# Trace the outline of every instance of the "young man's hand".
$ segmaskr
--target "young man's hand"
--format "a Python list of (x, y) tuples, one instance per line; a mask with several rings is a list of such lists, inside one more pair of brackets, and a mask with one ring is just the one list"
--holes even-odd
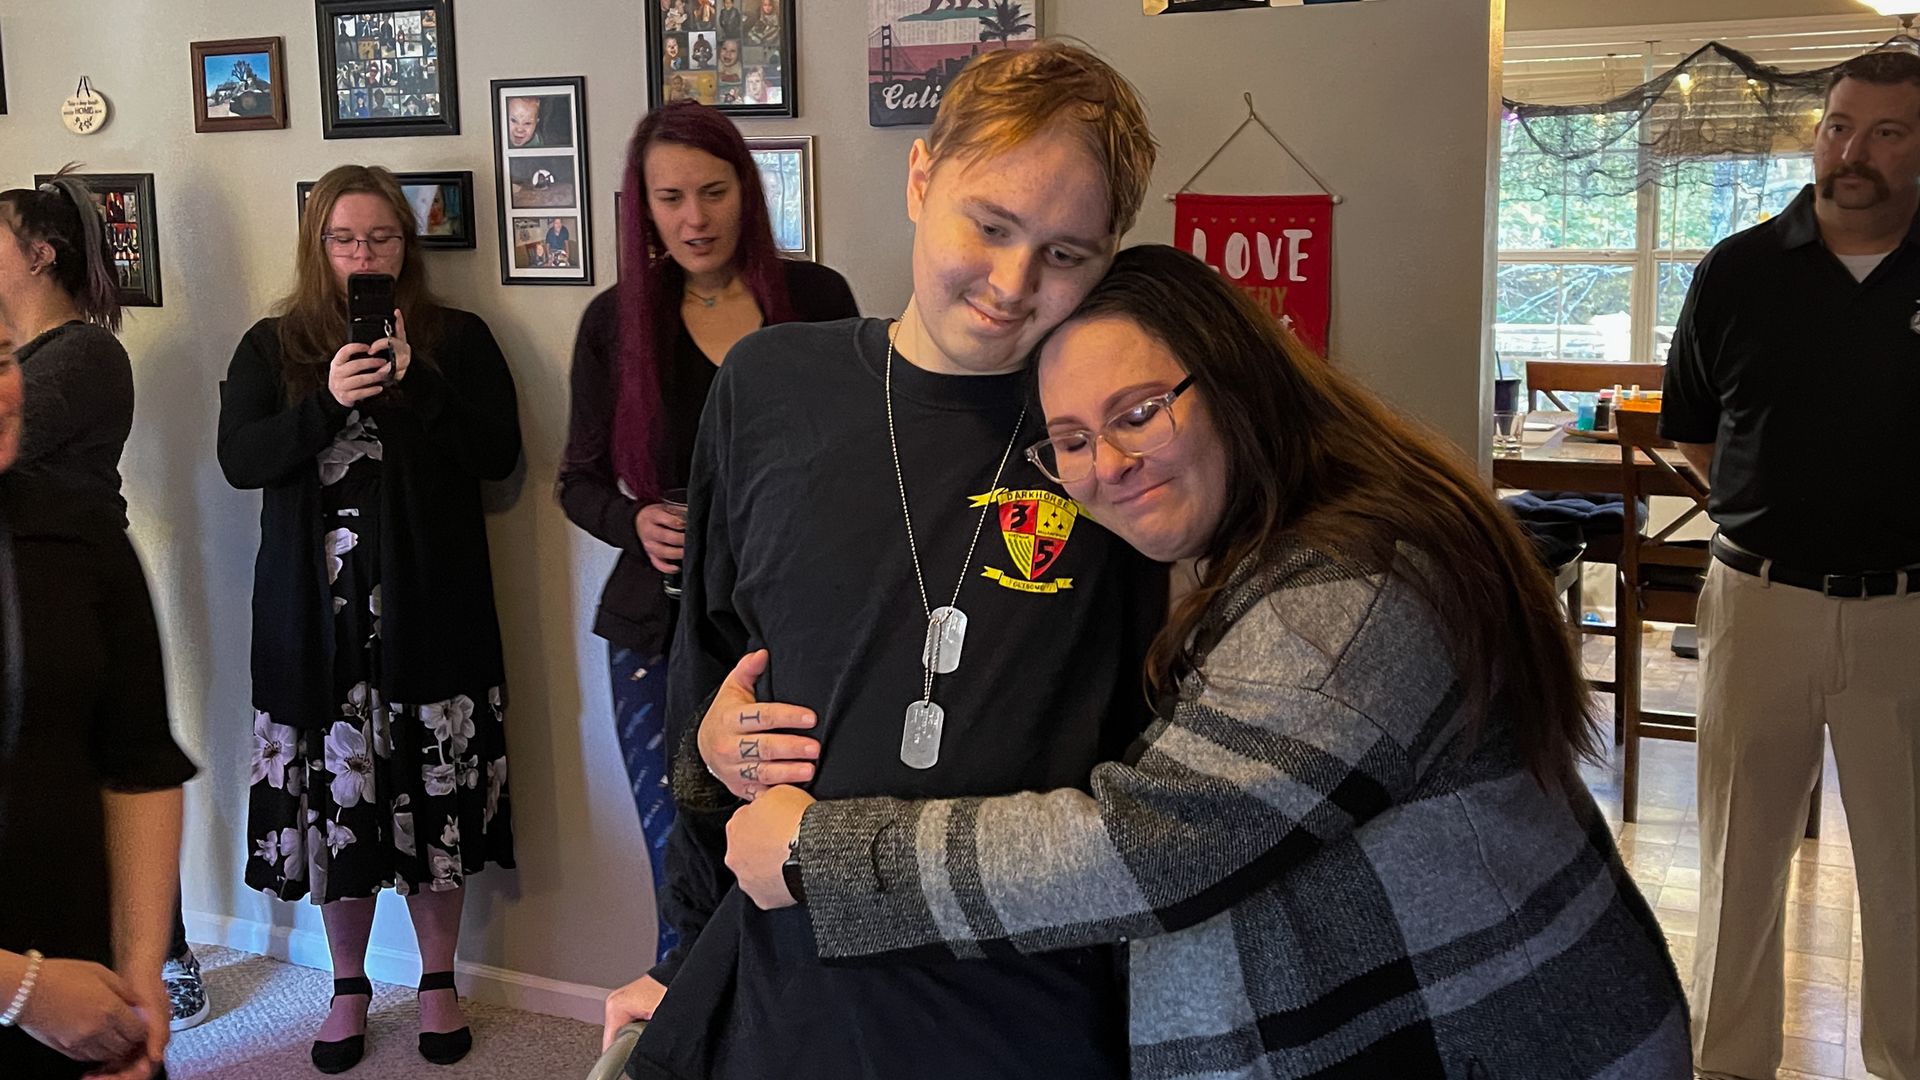
[(773, 785), (807, 783), (813, 778), (820, 747), (818, 741), (808, 736), (771, 734), (776, 731), (810, 729), (817, 723), (812, 711), (796, 705), (756, 702), (754, 686), (770, 665), (770, 655), (765, 649), (745, 655), (726, 679), (702, 721), (697, 743), (706, 768), (738, 798), (749, 801)]
[(619, 1030), (628, 1023), (650, 1020), (667, 992), (667, 987), (648, 974), (613, 991), (606, 1000), (604, 1010), (603, 1053), (611, 1046)]

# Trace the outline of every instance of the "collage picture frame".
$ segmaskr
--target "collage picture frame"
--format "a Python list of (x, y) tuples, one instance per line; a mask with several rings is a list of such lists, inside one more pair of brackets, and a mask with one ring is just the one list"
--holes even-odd
[(460, 132), (455, 39), (451, 0), (316, 0), (317, 35), (324, 135), (325, 139), (449, 135)]
[(494, 80), (490, 82), (502, 284), (587, 285), (593, 284), (593, 239), (591, 234), (589, 168), (586, 125), (585, 78), (580, 76)]
[(796, 117), (795, 0), (643, 0), (646, 14), (650, 109), (675, 100), (695, 100), (733, 116), (766, 117)]
[[(162, 295), (153, 173), (69, 174), (87, 187), (106, 221), (108, 254), (112, 261), (122, 307), (162, 307)], [(53, 174), (39, 174), (34, 177), (35, 186), (54, 180)]]

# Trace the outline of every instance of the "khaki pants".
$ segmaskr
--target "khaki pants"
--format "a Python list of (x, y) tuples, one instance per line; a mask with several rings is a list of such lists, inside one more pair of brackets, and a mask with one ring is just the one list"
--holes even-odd
[(1785, 889), (1823, 754), (1823, 727), (1831, 733), (1853, 849), (1861, 913), (1863, 1059), (1871, 1073), (1889, 1080), (1920, 1080), (1920, 903), (1920, 595), (1841, 600), (1734, 571), (1715, 561), (1709, 569), (1698, 613), (1701, 649), (1698, 754), (1701, 889), (1694, 973), (1693, 1045), (1699, 1071), (1740, 1077), (1773, 1078), (1782, 1056)]

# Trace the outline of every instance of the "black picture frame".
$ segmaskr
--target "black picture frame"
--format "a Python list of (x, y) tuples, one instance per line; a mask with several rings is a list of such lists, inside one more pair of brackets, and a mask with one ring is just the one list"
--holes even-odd
[[(194, 89), (194, 129), (196, 133), (281, 129), (288, 127), (286, 76), (282, 38), (276, 37), (190, 42), (191, 79)], [(209, 72), (229, 58), (242, 62), (258, 59), (265, 63), (265, 88), (260, 90), (257, 76), (251, 85), (242, 85), (242, 69), (237, 62), (230, 82), (209, 86)], [(219, 107), (227, 111), (225, 115), (211, 116), (213, 98), (220, 99)]]
[[(641, 0), (645, 9), (649, 109), (684, 96), (713, 106), (732, 117), (797, 117), (798, 89), (795, 20), (796, 0)], [(739, 79), (726, 79), (725, 46), (729, 40), (737, 41)], [(760, 96), (776, 96), (777, 101), (749, 101), (754, 68), (763, 70)], [(730, 2), (739, 14), (737, 35), (722, 26)], [(674, 42), (684, 68), (672, 69), (666, 55), (669, 40)], [(702, 36), (707, 43), (705, 63), (696, 63)], [(769, 27), (763, 13), (770, 10), (777, 15), (778, 25)], [(713, 10), (711, 19), (702, 18), (703, 4)], [(729, 88), (741, 100), (727, 101)]]
[[(452, 0), (315, 0), (324, 139), (456, 135), (460, 132), (455, 31)], [(386, 104), (388, 90), (399, 91), (394, 107)], [(415, 27), (418, 37), (408, 37), (409, 26)]]
[[(594, 262), (584, 76), (491, 80), (490, 85), (501, 279), (503, 285), (593, 285)], [(539, 100), (539, 106), (528, 125), (515, 124), (515, 101)], [(557, 265), (552, 249), (555, 235), (561, 237)]]
[[(403, 191), (414, 204), (420, 247), (431, 250), (471, 250), (477, 247), (476, 211), (472, 170), (446, 171), (400, 172), (394, 174)], [(465, 212), (450, 214), (451, 230), (443, 233), (429, 232), (434, 226), (430, 221), (422, 219), (420, 203), (414, 201), (415, 190), (429, 187), (439, 189), (442, 206), (454, 200)], [(317, 181), (301, 181), (296, 184), (297, 220), (304, 217), (306, 202)], [(446, 199), (449, 191), (454, 195), (452, 200)]]
[[(107, 239), (120, 289), (119, 302), (124, 307), (162, 307), (161, 273), (159, 261), (153, 173), (118, 173), (114, 174), (67, 174), (87, 186), (107, 220)], [(55, 179), (51, 174), (37, 174), (34, 179), (36, 186)]]

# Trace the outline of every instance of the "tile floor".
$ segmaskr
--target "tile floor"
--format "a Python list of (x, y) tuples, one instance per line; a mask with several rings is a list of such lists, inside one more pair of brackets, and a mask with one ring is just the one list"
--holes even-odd
[[(1832, 760), (1829, 754), (1824, 787), (1821, 839), (1803, 840), (1790, 876), (1787, 918), (1787, 1000), (1781, 1080), (1871, 1080), (1859, 1052), (1861, 947), (1851, 848)], [(1699, 846), (1694, 797), (1695, 747), (1689, 743), (1643, 740), (1639, 822), (1620, 824), (1618, 770), (1585, 769), (1586, 781), (1615, 828), (1622, 854), (1665, 929), (1682, 980), (1691, 991), (1691, 962), (1697, 927)], [(1692, 712), (1697, 662), (1675, 656), (1669, 649), (1670, 636), (1663, 628), (1646, 636), (1645, 707)], [(1584, 654), (1591, 674), (1601, 678), (1611, 673), (1612, 639), (1588, 637)]]

